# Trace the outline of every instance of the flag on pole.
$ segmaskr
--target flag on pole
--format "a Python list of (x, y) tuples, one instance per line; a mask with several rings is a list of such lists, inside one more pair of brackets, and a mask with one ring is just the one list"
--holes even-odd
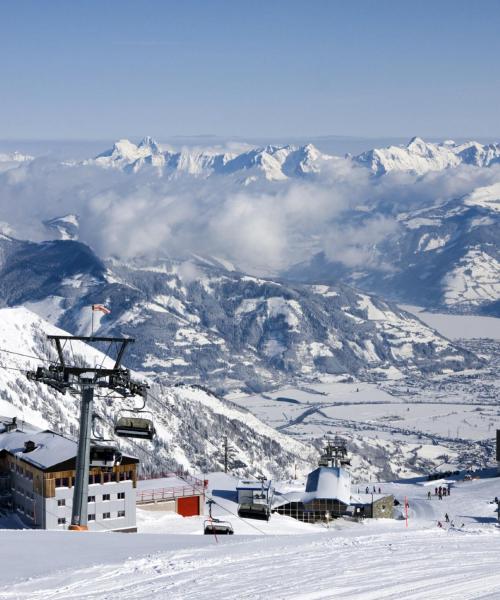
[(99, 311), (105, 314), (110, 314), (111, 311), (106, 307), (102, 304), (92, 304), (92, 311)]

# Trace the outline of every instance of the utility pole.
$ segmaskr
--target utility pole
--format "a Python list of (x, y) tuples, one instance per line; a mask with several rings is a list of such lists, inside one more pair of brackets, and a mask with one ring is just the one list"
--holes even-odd
[[(48, 336), (48, 340), (54, 342), (59, 360), (59, 364), (42, 367), (38, 367), (36, 371), (27, 373), (28, 379), (43, 383), (63, 394), (67, 391), (81, 396), (78, 446), (76, 460), (76, 475), (73, 496), (71, 524), (68, 529), (77, 531), (88, 530), (88, 485), (90, 462), (90, 453), (92, 429), (92, 415), (94, 388), (109, 388), (122, 397), (137, 395), (146, 397), (147, 384), (136, 382), (130, 379), (130, 371), (120, 366), (127, 345), (135, 341), (131, 338), (71, 336)], [(103, 368), (104, 359), (99, 367), (68, 365), (65, 360), (64, 351), (65, 345), (74, 341), (80, 341), (88, 344), (99, 343), (108, 343), (107, 357), (112, 347), (116, 347), (117, 351), (112, 368)]]
[(223, 440), (224, 458), (224, 472), (227, 473), (228, 469), (228, 440), (227, 436), (224, 436)]

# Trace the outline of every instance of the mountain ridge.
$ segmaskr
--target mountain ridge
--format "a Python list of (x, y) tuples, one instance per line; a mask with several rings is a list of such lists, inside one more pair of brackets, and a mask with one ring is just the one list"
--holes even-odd
[(312, 144), (300, 146), (288, 145), (269, 145), (259, 148), (253, 148), (241, 153), (229, 152), (183, 150), (179, 151), (163, 150), (161, 145), (148, 135), (136, 145), (128, 140), (120, 140), (111, 148), (82, 164), (94, 164), (106, 168), (116, 168), (135, 173), (147, 166), (155, 167), (159, 174), (181, 172), (196, 176), (229, 175), (239, 171), (247, 171), (257, 168), (267, 180), (274, 181), (320, 173), (325, 164), (335, 160), (346, 160), (368, 169), (376, 177), (395, 171), (402, 171), (419, 175), (429, 172), (456, 167), (462, 164), (479, 167), (486, 167), (500, 162), (500, 143), (484, 144), (473, 141), (457, 144), (452, 139), (439, 143), (425, 142), (422, 138), (414, 137), (405, 145), (374, 148), (357, 155), (341, 157), (323, 153)]
[(309, 381), (324, 377), (342, 378), (356, 376), (372, 378), (400, 377), (408, 369), (422, 372), (460, 369), (480, 364), (477, 358), (450, 343), (412, 316), (394, 306), (344, 285), (318, 286), (291, 285), (287, 281), (258, 278), (204, 263), (164, 260), (154, 263), (102, 261), (86, 245), (73, 241), (48, 242), (39, 244), (0, 240), (0, 251), (5, 248), (6, 259), (0, 267), (0, 293), (5, 306), (23, 305), (73, 334), (90, 335), (92, 303), (105, 303), (112, 312), (94, 319), (95, 333), (132, 336), (143, 341), (131, 350), (129, 361), (131, 367), (159, 380), (207, 384), (223, 392), (232, 389), (260, 390), (297, 380)]

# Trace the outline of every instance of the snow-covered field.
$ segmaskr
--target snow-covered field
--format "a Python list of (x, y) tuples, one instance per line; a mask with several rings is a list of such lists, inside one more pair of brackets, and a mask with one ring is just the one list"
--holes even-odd
[[(408, 529), (404, 520), (367, 520), (362, 523), (339, 520), (330, 528), (297, 523), (291, 519), (274, 515), (269, 523), (252, 522), (263, 531), (248, 535), (236, 528), (235, 535), (222, 537), (201, 536), (201, 518), (162, 517), (152, 512), (147, 518), (151, 529), (157, 519), (157, 533), (122, 534), (27, 531), (2, 531), (0, 554), (2, 572), (1, 599), (61, 599), (74, 598), (115, 599), (169, 598), (174, 599), (275, 599), (311, 600), (340, 598), (350, 600), (428, 599), (438, 594), (440, 599), (495, 599), (500, 597), (500, 574), (496, 563), (500, 547), (500, 530), (496, 527), (494, 505), (489, 502), (499, 491), (499, 480), (492, 477), (478, 480), (453, 482), (449, 498), (427, 500), (427, 492), (439, 483), (420, 480), (382, 485), (384, 492), (392, 492), (401, 501), (406, 494), (410, 505)], [(437, 520), (443, 521), (446, 511), (456, 527), (437, 528)], [(227, 499), (221, 502), (234, 511), (235, 504)], [(236, 527), (240, 519), (230, 516)], [(219, 475), (217, 485), (222, 486), (224, 481)]]
[(402, 305), (401, 308), (413, 314), (426, 324), (435, 329), (440, 333), (451, 340), (464, 339), (491, 338), (491, 339), (500, 340), (500, 319), (495, 317), (480, 316), (474, 315), (457, 315), (427, 312), (423, 309), (419, 307), (407, 305)]

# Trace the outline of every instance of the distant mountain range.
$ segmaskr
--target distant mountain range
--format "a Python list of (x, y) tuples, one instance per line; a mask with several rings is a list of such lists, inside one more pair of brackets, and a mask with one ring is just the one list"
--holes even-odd
[(381, 149), (373, 149), (354, 157), (353, 160), (360, 165), (368, 167), (374, 175), (381, 175), (393, 171), (404, 171), (420, 175), (430, 171), (438, 171), (464, 164), (479, 167), (486, 167), (500, 162), (500, 144), (483, 145), (473, 141), (457, 144), (451, 140), (438, 144), (426, 142), (419, 137), (415, 137), (405, 146), (391, 146)]
[(322, 153), (311, 144), (303, 146), (267, 146), (263, 148), (254, 148), (242, 153), (218, 153), (214, 151), (199, 151), (188, 149), (177, 152), (163, 149), (153, 138), (146, 137), (137, 145), (127, 140), (118, 140), (111, 149), (100, 154), (95, 158), (83, 162), (83, 164), (93, 164), (106, 168), (115, 168), (134, 173), (146, 168), (152, 168), (159, 174), (167, 176), (186, 174), (197, 177), (207, 177), (211, 175), (244, 175), (243, 182), (250, 183), (252, 176), (260, 175), (271, 182), (318, 173), (321, 169), (322, 163), (336, 159)]
[(500, 162), (500, 144), (483, 145), (474, 141), (458, 144), (450, 140), (439, 144), (429, 143), (415, 136), (406, 146), (391, 146), (381, 149), (373, 149), (356, 156), (337, 157), (324, 154), (311, 144), (300, 146), (285, 145), (254, 148), (238, 154), (197, 151), (190, 149), (177, 152), (162, 149), (161, 145), (150, 137), (146, 137), (137, 145), (125, 139), (117, 141), (112, 148), (83, 163), (93, 164), (106, 168), (115, 168), (135, 173), (144, 168), (152, 168), (159, 174), (170, 176), (181, 173), (199, 177), (207, 177), (211, 175), (224, 175), (245, 174), (244, 182), (249, 182), (253, 176), (262, 175), (266, 180), (274, 181), (320, 174), (332, 161), (347, 160), (369, 169), (374, 175), (379, 176), (392, 171), (402, 171), (420, 175), (430, 171), (436, 171), (464, 164), (480, 167), (486, 167)]
[(204, 383), (221, 392), (231, 389), (260, 390), (284, 383), (316, 380), (323, 377), (345, 378), (351, 376), (375, 379), (398, 377), (411, 370), (436, 372), (478, 365), (479, 361), (471, 354), (455, 346), (412, 316), (385, 302), (344, 285), (293, 285), (284, 281), (255, 278), (200, 259), (184, 263), (162, 259), (153, 263), (102, 261), (86, 245), (73, 241), (57, 241), (38, 244), (3, 237), (0, 241), (0, 296), (5, 306), (23, 306), (74, 334), (91, 334), (91, 303), (104, 303), (111, 311), (110, 315), (94, 317), (95, 332), (132, 336), (138, 340), (129, 354), (129, 366), (149, 376), (171, 382)]
[[(101, 219), (89, 226), (70, 203), (72, 198), (84, 199), (84, 213), (88, 206), (98, 207), (105, 216), (109, 195), (118, 200), (113, 205), (113, 219), (121, 221), (120, 198), (132, 189), (135, 196), (127, 208), (128, 215), (149, 202), (164, 215), (162, 199), (191, 198), (203, 198), (199, 214), (209, 215), (220, 188), (224, 203), (215, 218), (222, 220), (243, 188), (249, 192), (248, 203), (260, 194), (276, 204), (276, 215), (280, 220), (281, 196), (297, 182), (307, 182), (298, 190), (294, 202), (306, 205), (318, 189), (323, 196), (326, 210), (335, 203), (337, 187), (343, 186), (343, 171), (362, 175), (350, 178), (342, 189), (342, 202), (331, 223), (314, 214), (320, 233), (301, 234), (301, 219), (296, 219), (289, 244), (300, 248), (308, 259), (264, 272), (298, 283), (332, 285), (344, 283), (388, 299), (443, 310), (500, 315), (500, 241), (499, 237), (500, 201), (500, 144), (456, 143), (449, 141), (429, 143), (415, 137), (406, 145), (373, 149), (356, 156), (336, 157), (322, 153), (312, 145), (296, 146), (289, 145), (249, 148), (243, 152), (185, 149), (176, 151), (163, 147), (149, 136), (137, 144), (122, 139), (95, 158), (36, 169), (37, 160), (17, 153), (0, 156), (0, 184), (30, 191), (30, 177), (43, 182), (51, 199), (57, 198), (56, 206), (63, 202), (67, 211), (40, 217), (45, 226), (44, 236), (77, 241), (82, 230), (84, 241), (94, 242), (88, 236), (90, 230), (100, 226)], [(363, 246), (367, 259), (360, 262), (345, 260), (336, 249), (328, 254), (317, 241), (318, 236), (327, 236), (331, 225), (333, 241), (344, 230), (349, 239), (345, 242)], [(9, 203), (0, 219), (0, 230), (11, 236), (17, 224), (10, 221), (10, 211), (23, 216), (27, 212), (39, 213), (44, 203), (38, 201), (35, 190), (36, 206), (16, 213), (17, 206)], [(390, 221), (390, 226), (373, 241), (364, 239), (363, 226), (379, 219)], [(189, 229), (190, 214), (178, 210), (172, 233)], [(218, 264), (222, 271), (232, 263), (238, 265), (238, 258), (222, 252)], [(471, 181), (466, 194), (452, 193), (455, 174), (458, 181)], [(414, 190), (424, 180), (426, 198), (420, 198)], [(203, 220), (197, 225), (196, 236), (202, 239), (206, 228)], [(353, 194), (362, 197), (357, 204), (349, 203), (350, 184)], [(61, 187), (51, 185), (60, 172), (64, 183)], [(195, 201), (188, 209), (195, 212), (199, 206)], [(411, 202), (399, 201), (413, 194)], [(334, 180), (328, 178), (332, 170), (336, 173)], [(241, 269), (248, 270), (248, 263), (244, 263)], [(67, 187), (74, 177), (76, 183)], [(109, 223), (106, 232), (113, 231)]]

